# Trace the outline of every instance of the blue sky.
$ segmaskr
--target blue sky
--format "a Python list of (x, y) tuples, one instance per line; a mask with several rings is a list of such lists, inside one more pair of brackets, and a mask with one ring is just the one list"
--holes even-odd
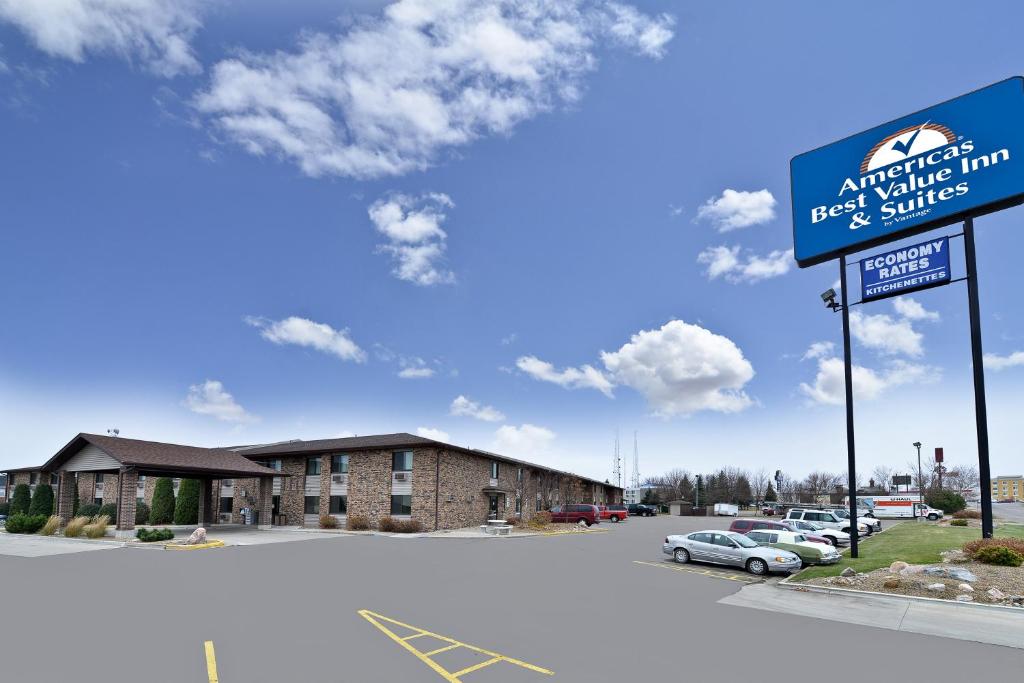
[[(210, 445), (416, 430), (606, 478), (617, 427), (628, 456), (637, 429), (644, 476), (676, 466), (702, 472), (726, 464), (804, 474), (811, 469), (845, 470), (845, 445), (839, 369), (840, 320), (817, 297), (839, 277), (835, 263), (798, 271), (790, 257), (788, 162), (793, 155), (1019, 72), (1023, 49), (1014, 31), (1024, 11), (1014, 3), (992, 3), (951, 25), (957, 3), (905, 3), (876, 12), (811, 2), (751, 6), (724, 2), (475, 3), (471, 9), (434, 3), (341, 3), (141, 2), (132, 14), (103, 2), (80, 0), (77, 14), (0, 4), (0, 204), (4, 211), (0, 261), (0, 467), (41, 463), (76, 433), (118, 427), (124, 436)], [(915, 440), (943, 447), (951, 463), (976, 463), (966, 289), (958, 284), (860, 308), (855, 319), (860, 467), (906, 467)], [(994, 473), (1018, 471), (1024, 340), (1020, 297), (1009, 294), (1021, 208), (977, 220)], [(883, 25), (915, 26), (893, 46), (879, 32)], [(962, 249), (956, 240), (953, 273), (962, 273)]]

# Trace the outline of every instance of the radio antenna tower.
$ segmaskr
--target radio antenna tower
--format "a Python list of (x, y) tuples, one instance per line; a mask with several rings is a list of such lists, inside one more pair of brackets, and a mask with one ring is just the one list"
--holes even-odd
[(622, 487), (622, 473), (620, 451), (619, 432), (617, 428), (615, 433), (614, 450), (613, 479), (617, 487)]
[(634, 431), (634, 452), (633, 457), (632, 480), (632, 487), (637, 488), (641, 485), (639, 467), (639, 460), (637, 438), (637, 431)]

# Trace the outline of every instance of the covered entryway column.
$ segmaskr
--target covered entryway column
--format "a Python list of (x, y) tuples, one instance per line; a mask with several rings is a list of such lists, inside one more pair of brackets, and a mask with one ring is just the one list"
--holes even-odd
[(66, 524), (73, 516), (74, 499), (77, 486), (77, 478), (74, 472), (63, 470), (59, 474), (57, 514), (60, 518), (62, 524)]
[(207, 527), (216, 523), (216, 516), (213, 510), (212, 503), (211, 487), (213, 482), (209, 479), (199, 479), (199, 486), (198, 515), (197, 524), (201, 527)]
[(135, 523), (138, 473), (134, 467), (120, 469), (118, 480), (117, 507), (117, 515), (115, 536), (119, 538), (129, 537), (133, 535)]
[(272, 509), (273, 487), (274, 477), (263, 476), (259, 478), (259, 490), (257, 503), (258, 519), (258, 528), (264, 530), (270, 530), (272, 526)]

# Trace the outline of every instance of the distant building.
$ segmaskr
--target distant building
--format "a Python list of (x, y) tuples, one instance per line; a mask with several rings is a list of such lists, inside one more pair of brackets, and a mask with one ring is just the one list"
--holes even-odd
[(1016, 500), (1024, 498), (1024, 475), (1006, 475), (999, 476), (991, 480), (992, 499), (999, 500), (1009, 499)]

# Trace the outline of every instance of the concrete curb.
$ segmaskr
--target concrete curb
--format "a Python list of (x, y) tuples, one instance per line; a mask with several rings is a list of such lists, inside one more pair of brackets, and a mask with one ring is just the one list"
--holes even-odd
[(867, 596), (887, 598), (899, 601), (931, 603), (955, 606), (959, 608), (968, 608), (992, 610), (1012, 611), (1024, 614), (1024, 608), (1001, 605), (995, 605), (971, 602), (960, 602), (952, 600), (919, 596), (909, 596), (873, 591), (864, 591), (852, 589), (818, 586), (814, 584), (792, 583), (788, 578), (778, 582), (777, 586), (790, 590), (811, 592), (825, 594), (835, 594), (853, 596)]
[(224, 547), (225, 543), (219, 540), (215, 540), (203, 544), (185, 545), (169, 543), (164, 545), (164, 550), (179, 550), (188, 551)]

